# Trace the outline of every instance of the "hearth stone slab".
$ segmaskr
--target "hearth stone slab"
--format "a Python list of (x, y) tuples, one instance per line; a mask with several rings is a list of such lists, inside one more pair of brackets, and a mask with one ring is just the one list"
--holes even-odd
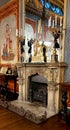
[(46, 119), (47, 121), (47, 112), (45, 107), (43, 107), (37, 103), (33, 103), (29, 102), (25, 101), (27, 102), (23, 101), (20, 101), (16, 100), (15, 101), (11, 101), (9, 104), (9, 110), (10, 110), (17, 113), (18, 114), (25, 117), (26, 118), (32, 121), (33, 122), (38, 124), (45, 121)]
[(0, 99), (0, 105), (7, 109), (8, 109), (20, 115), (21, 116), (23, 116), (28, 119), (37, 124), (38, 124), (45, 121), (49, 118), (57, 114), (56, 112), (51, 111), (45, 107), (42, 107), (39, 103), (35, 103), (34, 101), (34, 103), (28, 102), (26, 100), (26, 102), (18, 100), (12, 101), (11, 102), (9, 101), (10, 102), (3, 100)]

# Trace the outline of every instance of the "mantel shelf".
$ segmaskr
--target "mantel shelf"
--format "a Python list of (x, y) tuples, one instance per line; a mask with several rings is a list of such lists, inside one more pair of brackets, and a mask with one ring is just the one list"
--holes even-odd
[(34, 67), (36, 66), (37, 67), (41, 66), (46, 67), (51, 67), (49, 68), (53, 67), (51, 68), (60, 67), (67, 67), (67, 64), (63, 62), (50, 63), (25, 63), (20, 62), (16, 63), (17, 66), (21, 66)]

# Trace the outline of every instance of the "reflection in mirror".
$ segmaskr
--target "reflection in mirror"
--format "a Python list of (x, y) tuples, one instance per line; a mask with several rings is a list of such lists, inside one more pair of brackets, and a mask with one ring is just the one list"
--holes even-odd
[[(26, 12), (25, 17), (25, 42), (26, 40), (25, 49), (27, 53), (29, 49), (28, 42), (29, 44), (29, 41), (31, 44), (31, 50), (30, 52), (32, 53), (25, 54), (25, 62), (29, 62), (29, 58), (31, 57), (32, 58), (32, 62), (43, 62), (48, 61), (46, 62), (51, 62), (51, 55), (53, 55), (54, 59), (53, 62), (56, 62), (55, 59), (56, 55), (58, 55), (58, 59), (57, 61), (61, 61), (62, 59), (61, 60), (62, 55), (59, 53), (62, 53), (62, 37), (61, 33), (62, 35), (63, 22), (63, 18), (64, 12), (63, 14), (64, 6), (64, 0), (60, 0), (59, 2), (54, 0), (55, 1), (51, 0), (46, 1), (44, 0), (33, 0), (35, 1), (30, 0), (26, 0), (25, 3), (25, 14)], [(44, 51), (43, 47), (47, 49), (46, 50), (44, 57), (43, 54), (43, 49)], [(58, 37), (56, 41), (55, 42), (56, 37), (59, 33), (60, 31), (60, 36)], [(56, 42), (57, 43), (59, 47), (55, 46)], [(40, 49), (41, 51), (41, 52), (39, 51)], [(50, 50), (49, 52), (47, 51)], [(30, 41), (31, 41), (33, 42), (30, 42)], [(50, 53), (50, 57), (49, 55)], [(50, 60), (48, 60), (49, 58)], [(47, 60), (44, 60), (45, 59)]]

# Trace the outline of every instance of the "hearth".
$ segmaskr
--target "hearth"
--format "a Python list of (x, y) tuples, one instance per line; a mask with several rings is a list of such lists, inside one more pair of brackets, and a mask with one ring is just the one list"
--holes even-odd
[(37, 102), (45, 106), (47, 106), (47, 88), (48, 84), (47, 79), (37, 73), (36, 74), (32, 74), (32, 75), (28, 77), (29, 81), (28, 94), (28, 101), (33, 102)]
[[(30, 64), (26, 63), (17, 63), (18, 77), (19, 91), (19, 95), (17, 103), (15, 105), (15, 101), (14, 104), (15, 108), (17, 105), (19, 109), (19, 102), (21, 104), (20, 106), (20, 110), (22, 111), (21, 107), (22, 108), (23, 108), (27, 113), (28, 115), (27, 109), (30, 113), (31, 114), (29, 115), (33, 115), (33, 111), (32, 110), (34, 106), (34, 113), (37, 117), (37, 111), (39, 111), (38, 107), (36, 107), (37, 109), (35, 110), (35, 107), (37, 103), (42, 109), (44, 108), (44, 115), (41, 116), (44, 116), (45, 114), (45, 110), (47, 114), (47, 118), (52, 116), (58, 113), (61, 106), (60, 100), (61, 101), (59, 94), (60, 95), (61, 93), (59, 84), (62, 80), (63, 82), (64, 71), (64, 67), (66, 67), (66, 64), (62, 63), (28, 63)], [(32, 120), (36, 119), (34, 115), (32, 119), (32, 116), (31, 117)], [(15, 112), (16, 112), (17, 109), (13, 108)], [(27, 103), (32, 105), (27, 106)], [(28, 106), (33, 106), (32, 109)], [(26, 108), (24, 104), (24, 102), (26, 104)], [(40, 103), (44, 106), (39, 105)], [(18, 109), (17, 113), (19, 113), (19, 111)], [(41, 111), (40, 115), (42, 113)], [(45, 108), (44, 105), (46, 106)], [(21, 106), (22, 104), (22, 107)], [(40, 119), (41, 121), (41, 118)]]

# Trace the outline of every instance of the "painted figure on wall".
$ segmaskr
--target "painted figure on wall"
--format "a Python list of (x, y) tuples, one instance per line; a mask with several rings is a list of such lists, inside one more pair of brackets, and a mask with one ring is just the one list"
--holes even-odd
[(12, 51), (12, 45), (11, 32), (11, 28), (8, 23), (7, 25), (6, 23), (5, 30), (5, 42), (3, 48), (3, 52), (2, 59), (5, 60), (13, 60), (14, 56), (15, 56), (13, 52)]
[(7, 54), (6, 43), (5, 45), (4, 43), (3, 50), (3, 56), (5, 56), (6, 58)]
[(9, 54), (11, 50), (12, 45), (10, 44), (12, 44), (11, 33), (11, 27), (10, 29), (9, 24), (6, 24), (6, 30), (5, 34), (6, 42), (6, 47), (8, 55), (9, 55)]

